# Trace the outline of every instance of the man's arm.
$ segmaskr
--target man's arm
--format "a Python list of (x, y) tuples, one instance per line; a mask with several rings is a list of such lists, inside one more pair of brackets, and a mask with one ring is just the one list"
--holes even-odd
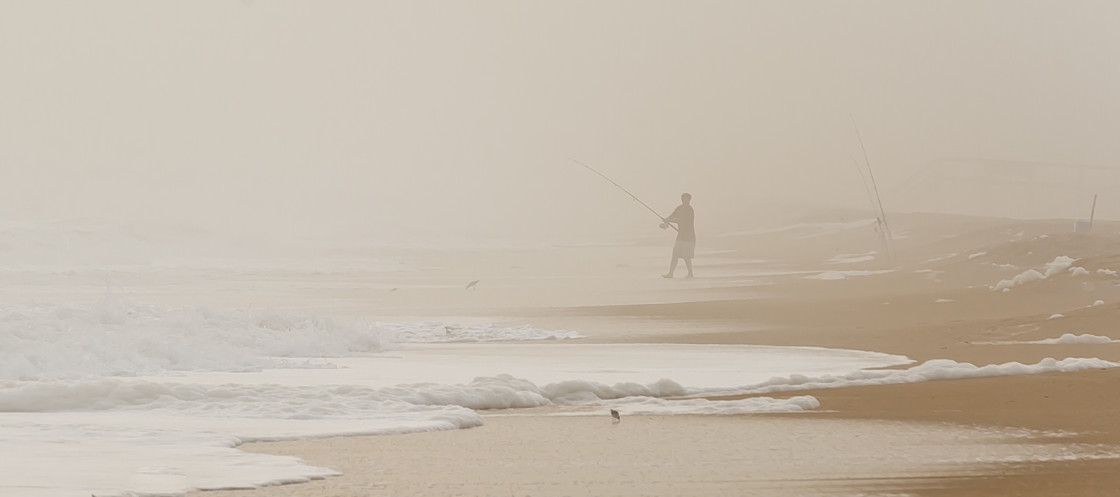
[(680, 223), (680, 215), (681, 207), (679, 206), (667, 217), (663, 220), (668, 223)]

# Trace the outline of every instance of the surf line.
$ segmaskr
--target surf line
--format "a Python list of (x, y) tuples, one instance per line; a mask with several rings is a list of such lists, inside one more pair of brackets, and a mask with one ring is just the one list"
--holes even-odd
[(631, 192), (616, 182), (599, 171), (584, 163), (569, 156), (569, 159), (575, 163), (580, 165), (606, 180), (616, 187), (624, 192), (660, 219), (663, 225), (662, 228), (666, 226), (670, 227), (676, 231), (680, 231), (677, 227), (669, 222), (655, 210)]

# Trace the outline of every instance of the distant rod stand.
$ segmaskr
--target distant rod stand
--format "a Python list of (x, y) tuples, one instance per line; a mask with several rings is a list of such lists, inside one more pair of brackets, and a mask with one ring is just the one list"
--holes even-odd
[(894, 240), (891, 233), (873, 172), (871, 168), (866, 148), (862, 139), (862, 135), (854, 118), (854, 116), (850, 116), (861, 148), (871, 185), (871, 189), (874, 194), (875, 202), (878, 208), (877, 221), (881, 224), (880, 229), (880, 242), (887, 258), (889, 264), (891, 264), (892, 254), (891, 256), (890, 242)]
[(1089, 222), (1090, 232), (1091, 230), (1093, 225), (1095, 214), (1095, 208), (1097, 203), (1097, 199), (1098, 195), (1096, 194), (1095, 193), (1094, 198), (1092, 204), (1090, 217)]
[(624, 192), (660, 219), (665, 224), (677, 231), (680, 231), (677, 227), (670, 223), (655, 210), (628, 190), (620, 185), (616, 182), (597, 170), (588, 165), (573, 158), (569, 157), (570, 160), (584, 167), (609, 182), (616, 187)]

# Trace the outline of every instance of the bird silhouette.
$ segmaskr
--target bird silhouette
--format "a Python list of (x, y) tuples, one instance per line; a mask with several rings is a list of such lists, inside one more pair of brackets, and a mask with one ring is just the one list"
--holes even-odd
[(620, 423), (620, 415), (618, 411), (614, 409), (610, 409), (610, 413), (613, 419), (612, 424), (615, 424)]
[(467, 284), (465, 288), (466, 290), (470, 290), (474, 289), (479, 282), (479, 280), (473, 280)]

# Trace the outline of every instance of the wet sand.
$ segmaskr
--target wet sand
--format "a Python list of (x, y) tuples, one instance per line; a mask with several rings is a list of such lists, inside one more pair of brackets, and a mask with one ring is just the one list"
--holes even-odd
[[(1112, 496), (1120, 486), (1120, 459), (1078, 460), (993, 465), (982, 463), (915, 469), (875, 463), (875, 457), (831, 473), (844, 454), (824, 453), (789, 459), (776, 458), (766, 450), (781, 451), (783, 438), (760, 444), (742, 436), (759, 427), (792, 439), (810, 428), (792, 429), (766, 423), (819, 423), (827, 434), (830, 423), (901, 423), (916, 433), (935, 432), (945, 425), (974, 430), (1004, 427), (1075, 433), (1055, 442), (1091, 449), (1120, 443), (1115, 427), (1120, 419), (1120, 370), (1089, 371), (789, 392), (817, 397), (822, 405), (816, 412), (788, 415), (632, 417), (613, 427), (603, 418), (489, 416), (484, 428), (455, 432), (246, 445), (245, 450), (292, 455), (342, 471), (344, 476), (305, 484), (232, 492), (227, 495), (823, 495), (835, 494), (924, 495)], [(912, 215), (897, 221), (893, 272), (826, 280), (805, 278), (822, 270), (873, 271), (884, 267), (883, 259), (841, 264), (868, 250), (866, 229), (858, 227), (804, 239), (788, 231), (714, 240), (720, 251), (711, 277), (683, 282), (617, 278), (612, 287), (597, 278), (593, 293), (602, 303), (547, 305), (553, 299), (516, 289), (490, 294), (482, 306), (455, 308), (455, 312), (497, 315), (546, 327), (575, 325), (598, 342), (735, 343), (834, 347), (903, 354), (916, 360), (949, 359), (981, 365), (1015, 361), (1031, 365), (1043, 358), (1094, 357), (1120, 362), (1120, 344), (1025, 344), (1070, 333), (1112, 336), (1120, 304), (1120, 286), (1110, 270), (1120, 270), (1120, 236), (1105, 234), (1071, 234), (1066, 222), (1031, 222)], [(1041, 270), (1059, 255), (1074, 258), (1083, 275), (1064, 269), (1045, 279), (1015, 286), (1007, 293), (990, 288), (1029, 269)], [(889, 437), (887, 459), (930, 450), (916, 439)], [(853, 453), (876, 447), (881, 440), (871, 435), (853, 443)], [(748, 469), (776, 461), (776, 481)], [(758, 258), (773, 260), (774, 275), (756, 276)], [(566, 291), (580, 287), (579, 277), (564, 281)], [(644, 267), (617, 268), (631, 278)], [(967, 455), (968, 436), (956, 448)], [(1102, 222), (1099, 231), (1120, 231)], [(703, 254), (696, 267), (704, 275)]]
[[(852, 420), (800, 415), (668, 416), (625, 416), (617, 426), (605, 416), (488, 416), (484, 427), (469, 430), (374, 437), (335, 438), (311, 442), (279, 442), (247, 446), (247, 450), (295, 456), (314, 464), (339, 469), (344, 475), (305, 484), (274, 487), (250, 493), (281, 496), (326, 495), (522, 495), (545, 496), (580, 495), (718, 495), (781, 496), (898, 495), (919, 488), (943, 487), (949, 474), (962, 479), (995, 471), (1020, 470), (981, 462), (995, 456), (1029, 456), (1047, 450), (1046, 442), (1030, 443), (1017, 439), (995, 443), (991, 430), (965, 429), (940, 423)], [(211, 497), (245, 495), (237, 491), (208, 493)]]

